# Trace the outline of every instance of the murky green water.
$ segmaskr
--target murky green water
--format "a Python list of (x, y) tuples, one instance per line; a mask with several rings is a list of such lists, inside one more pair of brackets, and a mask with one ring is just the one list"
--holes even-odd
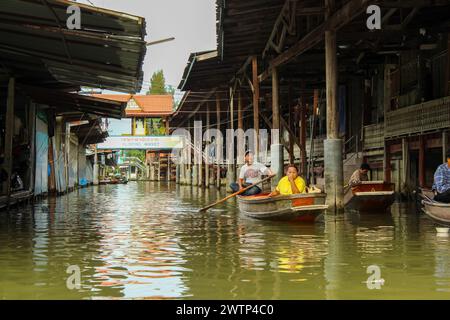
[[(176, 298), (201, 299), (450, 299), (450, 238), (438, 236), (432, 222), (412, 209), (394, 206), (392, 213), (367, 216), (355, 214), (329, 219), (322, 223), (311, 225), (250, 220), (239, 215), (233, 201), (206, 214), (196, 213), (198, 208), (219, 196), (216, 191), (205, 191), (161, 183), (131, 183), (127, 185), (94, 187), (80, 190), (65, 197), (46, 200), (33, 206), (16, 209), (9, 213), (0, 212), (0, 299), (163, 299)], [(368, 290), (366, 282), (369, 276), (365, 271), (369, 265), (377, 265), (385, 282), (381, 289)], [(79, 266), (81, 273), (81, 290), (67, 288), (68, 266)]]

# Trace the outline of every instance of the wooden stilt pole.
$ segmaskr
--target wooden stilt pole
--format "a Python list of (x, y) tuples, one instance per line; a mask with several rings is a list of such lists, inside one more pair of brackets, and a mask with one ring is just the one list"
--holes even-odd
[[(292, 81), (293, 80), (289, 79), (288, 100), (289, 115), (288, 120), (288, 125), (290, 130), (292, 130), (292, 122), (294, 115), (292, 103), (293, 95)], [(289, 135), (289, 162), (293, 165), (295, 161), (294, 148), (294, 137), (291, 135)]]
[(7, 195), (8, 199), (7, 198), (8, 207), (10, 202), (11, 190), (12, 161), (13, 134), (14, 128), (14, 119), (15, 97), (15, 79), (10, 77), (8, 85), (8, 90), (6, 110), (5, 125), (5, 136), (4, 159), (3, 167), (6, 172), (6, 181), (3, 182), (3, 193)]
[(401, 171), (403, 180), (401, 184), (402, 188), (405, 193), (408, 193), (409, 183), (409, 142), (407, 138), (403, 138), (402, 141), (402, 162), (403, 170)]
[(284, 165), (284, 151), (283, 146), (281, 143), (280, 135), (282, 134), (280, 128), (280, 116), (279, 93), (279, 86), (278, 69), (273, 67), (272, 72), (272, 134), (271, 157), (272, 169), (277, 178), (272, 180), (272, 186), (275, 187), (279, 180), (283, 177)]
[[(234, 151), (234, 112), (234, 91), (232, 86), (230, 86), (229, 91), (229, 112), (230, 124), (229, 129), (231, 129), (233, 133), (229, 138), (227, 135), (227, 157), (226, 157), (229, 162), (227, 166), (227, 192), (232, 193), (230, 186), (236, 179), (236, 169), (235, 164), (236, 166)], [(232, 141), (228, 141), (228, 139), (232, 139)]]
[(383, 165), (384, 173), (384, 180), (387, 182), (391, 182), (391, 173), (392, 169), (391, 164), (391, 157), (389, 144), (386, 142), (385, 141), (384, 148), (384, 161)]
[(425, 173), (426, 168), (425, 165), (425, 156), (426, 152), (425, 147), (425, 141), (423, 136), (422, 134), (419, 138), (419, 186), (423, 188), (424, 186), (425, 188), (425, 178), (426, 180)]
[(444, 130), (442, 133), (442, 155), (443, 163), (445, 163), (447, 162), (447, 158), (448, 142), (448, 135), (447, 131)]
[(307, 118), (305, 100), (303, 96), (304, 94), (303, 89), (304, 91), (304, 82), (302, 82), (301, 88), (301, 92), (300, 119), (300, 129), (301, 159), (301, 164), (300, 171), (302, 176), (306, 176), (307, 172), (307, 168), (306, 159), (307, 158), (306, 151), (306, 116)]
[(216, 180), (216, 186), (219, 190), (220, 189), (221, 183), (221, 169), (222, 151), (223, 143), (222, 145), (221, 128), (221, 124), (220, 126), (221, 118), (221, 113), (220, 97), (219, 93), (216, 93), (216, 110), (217, 126), (218, 136), (216, 139), (216, 161), (217, 165)]
[[(243, 108), (243, 104), (241, 92), (239, 89), (238, 94), (238, 137), (237, 154), (238, 164), (243, 162), (245, 151), (245, 140), (244, 129)], [(239, 169), (239, 166), (237, 166), (237, 169)]]
[[(336, 30), (325, 30), (326, 83), (327, 111), (326, 113), (327, 123), (327, 139), (324, 144), (325, 168), (325, 178), (327, 198), (327, 203), (329, 206), (329, 212), (337, 213), (343, 211), (343, 179), (342, 140), (339, 139), (338, 130), (337, 93), (337, 55)], [(335, 0), (325, 0), (326, 14), (326, 19), (329, 18), (335, 9)]]
[(256, 146), (254, 151), (257, 160), (259, 157), (259, 109), (260, 89), (258, 75), (258, 65), (257, 56), (252, 57), (252, 74), (253, 96), (253, 111), (255, 139), (254, 145)]
[(206, 155), (205, 168), (205, 187), (208, 188), (211, 183), (210, 174), (210, 147), (209, 143), (211, 142), (210, 140), (211, 138), (209, 133), (210, 125), (210, 108), (209, 104), (207, 104), (206, 123), (206, 140), (208, 144), (208, 148), (205, 148)]

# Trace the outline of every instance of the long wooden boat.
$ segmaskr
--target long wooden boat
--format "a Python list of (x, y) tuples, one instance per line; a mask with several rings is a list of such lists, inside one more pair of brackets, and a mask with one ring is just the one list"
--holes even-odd
[(300, 222), (314, 222), (328, 207), (325, 203), (326, 194), (322, 193), (308, 193), (306, 194), (299, 194), (287, 196), (283, 196), (269, 197), (268, 194), (264, 194), (253, 196), (238, 196), (238, 203), (240, 211), (246, 216), (257, 219), (270, 220), (294, 220)]
[(392, 183), (388, 183), (381, 181), (365, 181), (359, 185), (346, 190), (344, 198), (344, 204), (346, 209), (358, 210), (364, 212), (384, 212), (392, 205), (395, 200), (395, 185)]
[(421, 189), (422, 204), (423, 206), (422, 211), (430, 218), (435, 222), (439, 224), (444, 224), (442, 225), (450, 226), (450, 204), (438, 202), (434, 200), (434, 192), (430, 190), (426, 189)]

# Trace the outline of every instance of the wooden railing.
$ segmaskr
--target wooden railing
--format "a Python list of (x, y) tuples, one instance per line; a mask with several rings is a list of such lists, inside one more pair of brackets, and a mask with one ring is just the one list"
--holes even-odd
[(379, 123), (381, 124), (377, 124), (369, 125), (364, 127), (364, 131), (363, 148), (365, 151), (375, 149), (379, 149), (384, 147), (384, 123)]
[(385, 119), (385, 137), (388, 138), (433, 131), (450, 127), (450, 97), (446, 97), (392, 111), (387, 113)]

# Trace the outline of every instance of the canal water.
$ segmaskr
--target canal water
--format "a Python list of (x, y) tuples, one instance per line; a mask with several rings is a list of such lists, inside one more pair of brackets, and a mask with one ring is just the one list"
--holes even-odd
[[(450, 238), (438, 235), (433, 224), (415, 208), (395, 204), (391, 213), (363, 215), (353, 213), (335, 217), (324, 218), (323, 222), (307, 225), (284, 222), (266, 222), (247, 219), (239, 214), (233, 201), (206, 213), (198, 213), (197, 209), (221, 196), (217, 191), (178, 186), (174, 184), (131, 182), (127, 185), (103, 186), (82, 189), (63, 197), (49, 199), (27, 206), (0, 213), (0, 299), (7, 299), (450, 299)], [(76, 270), (80, 270), (80, 289), (76, 288)]]

